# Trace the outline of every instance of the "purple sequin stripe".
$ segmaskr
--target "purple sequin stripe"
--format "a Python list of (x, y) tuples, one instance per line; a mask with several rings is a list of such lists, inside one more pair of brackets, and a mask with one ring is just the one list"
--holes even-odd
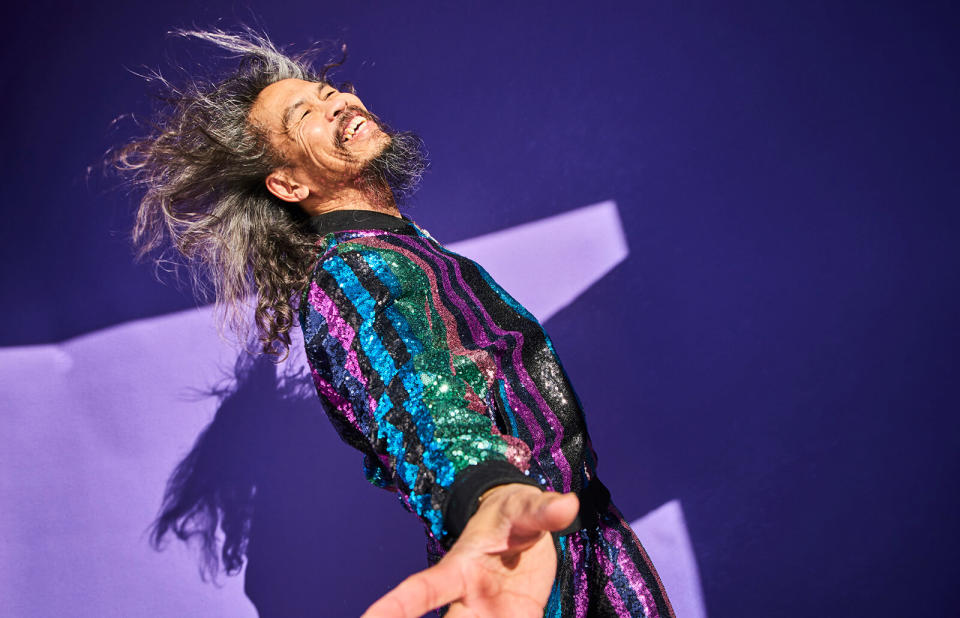
[[(365, 388), (368, 382), (360, 369), (355, 351), (350, 348), (355, 336), (354, 330), (347, 325), (340, 315), (332, 299), (319, 288), (316, 283), (312, 281), (309, 292), (308, 299), (312, 307), (327, 320), (328, 328), (331, 335), (335, 336), (347, 353), (345, 367)], [(312, 374), (316, 383), (332, 401), (340, 401), (338, 408), (342, 409), (350, 422), (359, 430), (361, 429), (352, 407), (344, 398), (338, 395), (334, 387), (323, 379), (315, 369)], [(371, 396), (369, 402), (371, 409), (375, 406), (375, 402)]]
[[(426, 262), (416, 253), (372, 239), (364, 239), (363, 244), (374, 247), (387, 248), (404, 256), (422, 268), (431, 285), (435, 308), (440, 314), (442, 319), (447, 325), (447, 343), (452, 353), (476, 355), (477, 350), (468, 350), (457, 334), (454, 316), (439, 299), (440, 294), (438, 290), (442, 287), (447, 299), (458, 307), (461, 311), (459, 315), (470, 326), (471, 334), (481, 346), (495, 346), (497, 342), (492, 341), (487, 337), (476, 316), (472, 313), (471, 308), (455, 291), (449, 279), (445, 277), (440, 281)], [(520, 415), (534, 439), (534, 452), (539, 452), (545, 444), (545, 437), (535, 415), (517, 399), (512, 399), (510, 404), (520, 411)], [(503, 374), (502, 359), (500, 355), (493, 355), (492, 362), (496, 367), (498, 376)], [(446, 268), (440, 263), (438, 267), (446, 276)], [(507, 391), (510, 395), (512, 390), (507, 383)], [(507, 332), (501, 330), (502, 335)]]
[(585, 618), (589, 603), (589, 591), (585, 561), (586, 555), (586, 546), (587, 542), (582, 539), (580, 534), (574, 534), (569, 536), (568, 544), (571, 555), (571, 562), (573, 574), (573, 590), (575, 614), (575, 618)]
[[(480, 345), (489, 345), (493, 343), (486, 335), (472, 309), (480, 313), (488, 328), (500, 337), (513, 336), (517, 343), (511, 352), (511, 360), (523, 386), (536, 402), (543, 418), (554, 432), (554, 440), (550, 448), (550, 454), (562, 477), (562, 491), (571, 490), (572, 469), (562, 451), (561, 445), (564, 431), (554, 412), (548, 404), (534, 382), (522, 360), (523, 336), (520, 332), (501, 329), (486, 310), (474, 292), (464, 279), (457, 261), (447, 256), (433, 252), (438, 257), (433, 261), (441, 271), (444, 290), (450, 299), (455, 301), (471, 328), (471, 334)], [(532, 412), (518, 400), (510, 404), (518, 406), (528, 427), (538, 426)], [(460, 287), (469, 297), (472, 302), (468, 303), (457, 294), (449, 277), (447, 266), (444, 262), (448, 262)], [(538, 430), (539, 441), (534, 444), (534, 454), (540, 453), (544, 445), (544, 435)], [(424, 245), (424, 241), (419, 241), (404, 237), (398, 237), (399, 241), (409, 245)], [(364, 244), (391, 248), (400, 251), (397, 247), (376, 241), (366, 240)], [(411, 253), (401, 251), (405, 255), (415, 260)]]
[(616, 549), (617, 561), (616, 566), (620, 568), (643, 607), (644, 615), (648, 618), (659, 618), (655, 603), (649, 590), (642, 578), (636, 566), (630, 560), (624, 548), (620, 534), (617, 530), (610, 528), (604, 528), (603, 532), (604, 538)]
[[(428, 535), (431, 563), (440, 559), (444, 548), (437, 542), (438, 518), (454, 475), (468, 463), (503, 457), (520, 471), (528, 470), (550, 488), (563, 491), (578, 490), (597, 475), (580, 403), (542, 326), (475, 263), (446, 249), (416, 226), (405, 232), (380, 230), (343, 230), (325, 236), (319, 263), (301, 309), (306, 348), (318, 392), (356, 433), (337, 422), (344, 440), (367, 453), (374, 452), (406, 504), (418, 514), (435, 536)], [(621, 617), (674, 618), (665, 590), (640, 544), (611, 502), (599, 524), (567, 535), (558, 560), (556, 611), (578, 618), (606, 615)], [(410, 400), (431, 390), (428, 401)], [(443, 393), (459, 392), (455, 399), (445, 399)], [(378, 443), (366, 442), (371, 435), (382, 437)], [(403, 384), (394, 377), (404, 370)], [(412, 370), (428, 363), (423, 373)]]

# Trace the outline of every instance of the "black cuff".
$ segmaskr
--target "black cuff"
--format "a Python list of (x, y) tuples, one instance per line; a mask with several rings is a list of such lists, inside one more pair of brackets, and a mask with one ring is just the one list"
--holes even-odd
[(477, 510), (479, 497), (485, 492), (495, 486), (513, 483), (522, 483), (542, 488), (536, 480), (526, 475), (506, 460), (489, 460), (467, 467), (457, 474), (450, 488), (444, 511), (444, 522), (447, 535), (440, 541), (448, 550), (462, 532), (470, 518)]

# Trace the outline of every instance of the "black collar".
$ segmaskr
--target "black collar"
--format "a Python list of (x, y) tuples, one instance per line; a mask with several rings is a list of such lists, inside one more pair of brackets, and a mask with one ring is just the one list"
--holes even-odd
[(343, 209), (309, 217), (309, 223), (312, 229), (321, 236), (334, 232), (349, 230), (380, 230), (398, 233), (417, 235), (414, 224), (410, 219), (403, 215), (399, 218), (382, 212), (356, 209)]

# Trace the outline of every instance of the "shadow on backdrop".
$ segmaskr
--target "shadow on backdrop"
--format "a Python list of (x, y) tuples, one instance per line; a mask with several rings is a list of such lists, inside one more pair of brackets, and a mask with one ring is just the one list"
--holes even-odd
[[(204, 394), (222, 399), (215, 416), (174, 471), (168, 483), (160, 516), (154, 523), (152, 541), (160, 549), (168, 532), (200, 546), (200, 576), (216, 581), (218, 573), (239, 574), (246, 560), (245, 591), (262, 617), (304, 615), (316, 612), (319, 599), (338, 599), (335, 573), (361, 575), (369, 568), (370, 557), (357, 552), (351, 527), (383, 525), (382, 518), (369, 509), (345, 509), (343, 498), (358, 479), (330, 473), (333, 456), (328, 446), (331, 428), (314, 393), (312, 380), (303, 368), (279, 373), (270, 357), (242, 354), (236, 361), (235, 374)], [(350, 525), (343, 527), (349, 513)]]

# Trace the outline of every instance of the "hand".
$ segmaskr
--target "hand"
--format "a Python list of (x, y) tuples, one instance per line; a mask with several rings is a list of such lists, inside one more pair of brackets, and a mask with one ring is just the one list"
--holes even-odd
[(415, 618), (451, 602), (446, 618), (542, 617), (556, 573), (557, 557), (550, 531), (561, 530), (571, 524), (577, 515), (579, 504), (575, 494), (544, 492), (530, 485), (510, 484), (495, 487), (483, 495), (479, 507), (450, 551), (433, 567), (410, 576), (369, 608), (361, 618)]

